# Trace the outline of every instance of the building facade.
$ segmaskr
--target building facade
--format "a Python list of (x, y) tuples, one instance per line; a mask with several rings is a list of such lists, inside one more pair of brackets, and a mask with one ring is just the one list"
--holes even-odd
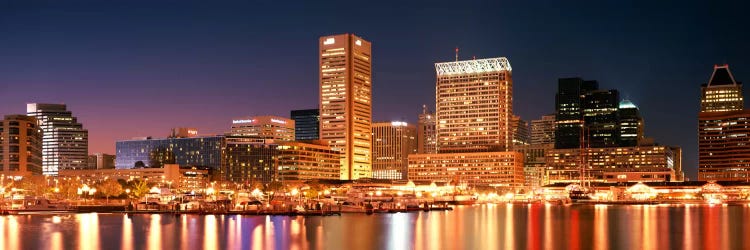
[(456, 184), (466, 184), (476, 186), (491, 186), (496, 187), (521, 188), (524, 184), (523, 158), (520, 153), (506, 150), (512, 149), (513, 144), (512, 79), (510, 62), (505, 58), (491, 58), (452, 62), (436, 63), (436, 118), (438, 153), (430, 154), (411, 154), (408, 158), (408, 179), (412, 181), (451, 181)]
[(568, 148), (579, 148), (581, 144), (581, 139), (584, 123), (583, 97), (589, 92), (598, 89), (598, 83), (595, 81), (586, 81), (580, 78), (563, 78), (558, 80), (558, 90), (556, 94), (555, 107), (555, 148), (561, 149)]
[(521, 153), (523, 156), (525, 184), (524, 186), (533, 189), (549, 184), (547, 179), (545, 177), (547, 151), (554, 149), (554, 142), (551, 143), (522, 145), (514, 147), (514, 151)]
[(221, 172), (223, 179), (237, 183), (244, 183), (249, 184), (256, 182), (266, 184), (276, 180), (278, 151), (276, 144), (248, 143), (230, 143), (226, 144), (225, 155), (225, 162)]
[(512, 70), (507, 58), (500, 58), (480, 59), (463, 61), (436, 63), (437, 80), (436, 85), (436, 108), (438, 147), (438, 152), (472, 152), (507, 151), (512, 145), (512, 118), (513, 114), (512, 105)]
[(318, 109), (306, 109), (304, 110), (291, 110), (290, 115), (291, 119), (295, 121), (295, 141), (319, 140), (320, 113)]
[(464, 183), (473, 186), (485, 186), (518, 188), (523, 187), (524, 183), (523, 157), (519, 152), (485, 152), (461, 153), (417, 154), (409, 156), (409, 164), (408, 179), (412, 181), (424, 181)]
[(332, 150), (329, 146), (325, 145), (322, 142), (318, 141), (314, 143), (286, 142), (279, 144), (278, 149), (279, 154), (278, 161), (279, 178), (283, 181), (287, 180), (291, 181), (300, 180), (336, 180), (340, 179), (340, 152)]
[(555, 143), (555, 114), (541, 116), (541, 119), (531, 121), (530, 128), (531, 137), (530, 142), (532, 144), (544, 144)]
[(424, 104), (423, 106), (423, 112), (419, 116), (417, 128), (417, 152), (421, 154), (433, 154), (438, 152), (437, 145), (437, 138), (436, 123), (435, 114), (430, 112)]
[(40, 175), (43, 173), (42, 168), (42, 131), (34, 117), (23, 115), (6, 115), (0, 123), (0, 174), (6, 177), (20, 177), (32, 175)]
[(161, 167), (165, 164), (177, 164), (184, 167), (204, 167), (216, 170), (221, 169), (222, 165), (223, 150), (226, 143), (224, 136), (208, 136), (204, 137), (178, 138), (154, 139), (148, 138), (132, 140), (116, 141), (116, 154), (115, 165), (117, 169), (142, 168), (157, 168)]
[(531, 138), (529, 124), (525, 121), (520, 118), (520, 116), (513, 116), (512, 124), (512, 144), (515, 148), (515, 146), (526, 145), (530, 144), (530, 140)]
[(628, 100), (624, 100), (619, 103), (618, 119), (620, 132), (619, 133), (619, 145), (625, 147), (642, 145), (644, 137), (644, 122), (642, 117), (640, 114), (638, 107)]
[(750, 181), (750, 109), (744, 109), (744, 100), (741, 83), (736, 81), (730, 70), (728, 65), (716, 65), (710, 79), (707, 84), (702, 85), (701, 109), (698, 118), (698, 133), (699, 163), (698, 180), (735, 181)]
[(176, 164), (167, 164), (159, 168), (118, 169), (96, 169), (74, 170), (61, 170), (57, 178), (80, 178), (82, 182), (100, 182), (109, 179), (125, 180), (126, 181), (139, 180), (144, 181), (155, 186), (173, 188), (185, 191), (199, 191), (209, 187), (208, 183), (211, 179), (210, 175), (210, 171), (196, 168), (182, 168)]
[[(637, 146), (635, 147), (614, 147), (578, 149), (549, 149), (546, 154), (546, 168), (545, 179), (551, 184), (564, 182), (568, 183), (577, 182), (583, 180), (587, 182), (644, 182), (677, 181), (677, 174), (676, 169), (682, 170), (681, 166), (675, 166), (676, 163), (680, 164), (681, 160), (675, 161), (675, 155), (671, 147), (663, 146)], [(582, 172), (581, 164), (586, 166)]]
[(95, 154), (89, 155), (88, 160), (88, 169), (111, 169), (115, 168), (115, 155), (106, 154), (102, 153), (97, 153)]
[(412, 125), (410, 125), (405, 122), (394, 121), (392, 122), (379, 122), (373, 123), (372, 134), (373, 132), (373, 178), (380, 179), (406, 179), (408, 170), (408, 155), (417, 153), (416, 128)]
[(319, 39), (320, 101), (320, 139), (326, 142), (336, 150), (342, 152), (340, 179), (349, 180), (372, 177), (372, 142), (371, 133), (372, 111), (372, 59), (370, 42), (352, 34), (340, 34), (342, 35), (324, 36)]
[(227, 136), (244, 137), (248, 137), (281, 142), (286, 141), (295, 141), (295, 121), (287, 118), (276, 116), (257, 116), (255, 117), (245, 117), (233, 119), (232, 124), (231, 131), (227, 133)]
[(27, 115), (35, 117), (43, 133), (42, 146), (42, 159), (43, 173), (46, 175), (57, 175), (58, 169), (86, 169), (88, 166), (88, 132), (77, 120), (67, 108), (65, 104), (51, 104), (31, 103), (27, 105)]

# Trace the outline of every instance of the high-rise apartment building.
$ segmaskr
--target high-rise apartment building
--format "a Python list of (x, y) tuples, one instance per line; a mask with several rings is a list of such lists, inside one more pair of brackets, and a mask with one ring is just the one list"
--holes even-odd
[(233, 119), (232, 124), (231, 131), (227, 133), (227, 136), (246, 137), (258, 138), (258, 139), (278, 141), (295, 141), (295, 121), (287, 118), (275, 116), (257, 116), (255, 117), (245, 117)]
[(438, 152), (474, 152), (507, 151), (512, 145), (512, 73), (511, 66), (506, 58), (489, 58), (463, 61), (436, 63), (437, 78), (436, 89), (436, 108), (438, 143)]
[(698, 180), (750, 181), (750, 109), (744, 109), (744, 106), (741, 83), (736, 81), (730, 71), (728, 65), (716, 65), (709, 81), (702, 86), (701, 110), (698, 116), (699, 167)]
[(43, 130), (42, 159), (43, 173), (46, 175), (57, 175), (58, 169), (86, 169), (88, 166), (88, 132), (67, 109), (65, 104), (51, 104), (31, 103), (27, 105), (27, 115), (36, 117), (39, 127)]
[(372, 140), (371, 136), (372, 104), (372, 71), (371, 43), (353, 34), (340, 34), (342, 35), (324, 36), (319, 39), (320, 101), (320, 139), (326, 142), (335, 150), (342, 152), (341, 167), (341, 179), (358, 179), (372, 176)]
[(547, 144), (555, 142), (555, 114), (541, 116), (541, 119), (531, 121), (530, 131), (531, 133), (531, 144)]
[(417, 153), (416, 132), (416, 128), (412, 125), (408, 125), (406, 122), (395, 121), (391, 122), (379, 122), (373, 123), (373, 178), (380, 179), (406, 179), (408, 170), (408, 155)]
[(438, 152), (437, 147), (437, 142), (436, 123), (435, 114), (430, 112), (424, 104), (423, 106), (423, 112), (419, 116), (417, 128), (417, 152), (421, 154), (430, 154)]
[(521, 153), (506, 150), (512, 147), (513, 134), (512, 107), (512, 91), (511, 66), (506, 58), (493, 58), (463, 61), (436, 63), (436, 114), (438, 153), (426, 154), (413, 154), (408, 156), (408, 179), (418, 181), (450, 181), (472, 185), (491, 186), (500, 186), (516, 188), (524, 185), (523, 157)]
[(6, 177), (17, 176), (39, 175), (42, 174), (42, 131), (39, 127), (36, 118), (24, 115), (5, 115), (4, 120), (0, 120), (0, 174)]
[(319, 139), (320, 114), (318, 109), (307, 109), (303, 110), (292, 110), (290, 113), (290, 117), (295, 123), (295, 141), (317, 140)]

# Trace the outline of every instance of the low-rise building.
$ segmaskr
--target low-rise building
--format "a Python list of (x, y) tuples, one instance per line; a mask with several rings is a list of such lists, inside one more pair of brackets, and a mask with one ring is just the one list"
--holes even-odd
[(58, 178), (67, 178), (65, 177), (79, 178), (85, 182), (99, 182), (108, 179), (116, 179), (129, 181), (134, 180), (141, 180), (150, 183), (159, 184), (165, 187), (176, 188), (182, 190), (200, 190), (207, 187), (210, 179), (209, 170), (194, 168), (182, 168), (176, 164), (166, 164), (160, 168), (145, 168), (123, 169), (97, 169), (75, 170), (60, 170), (58, 174)]
[(456, 183), (466, 183), (473, 186), (484, 186), (507, 187), (518, 188), (524, 186), (523, 154), (516, 152), (473, 152), (469, 153), (451, 153), (429, 154), (413, 154), (408, 156), (409, 168), (408, 175), (410, 181), (432, 181), (437, 182), (441, 181), (445, 182), (452, 181)]
[[(547, 151), (545, 176), (549, 184), (560, 183), (580, 182), (582, 180), (589, 182), (645, 182), (676, 181), (677, 174), (675, 169), (681, 169), (680, 165), (675, 167), (675, 157), (671, 148), (666, 146), (638, 146), (633, 147), (588, 148), (584, 149), (552, 149)], [(580, 176), (583, 171), (583, 177)]]

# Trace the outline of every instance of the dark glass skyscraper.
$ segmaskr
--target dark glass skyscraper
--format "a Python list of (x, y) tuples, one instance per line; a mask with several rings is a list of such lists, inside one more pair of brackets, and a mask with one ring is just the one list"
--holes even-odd
[(584, 139), (587, 143), (589, 147), (595, 148), (608, 147), (613, 147), (618, 146), (619, 130), (618, 116), (619, 94), (618, 90), (593, 90), (583, 96), (583, 103), (584, 131), (585, 129)]
[(295, 121), (295, 140), (299, 141), (304, 140), (319, 140), (319, 122), (320, 118), (319, 109), (307, 109), (305, 110), (292, 110), (290, 115), (291, 119)]
[(576, 148), (580, 147), (581, 134), (583, 123), (583, 96), (589, 92), (598, 89), (598, 83), (595, 81), (585, 81), (580, 78), (564, 78), (558, 80), (558, 91), (556, 95), (555, 136), (555, 148)]

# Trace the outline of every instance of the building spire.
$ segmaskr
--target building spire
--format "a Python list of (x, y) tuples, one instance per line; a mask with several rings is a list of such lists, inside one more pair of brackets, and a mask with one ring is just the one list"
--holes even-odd
[(459, 49), (457, 46), (455, 49), (455, 59), (456, 63), (458, 61), (458, 57)]

